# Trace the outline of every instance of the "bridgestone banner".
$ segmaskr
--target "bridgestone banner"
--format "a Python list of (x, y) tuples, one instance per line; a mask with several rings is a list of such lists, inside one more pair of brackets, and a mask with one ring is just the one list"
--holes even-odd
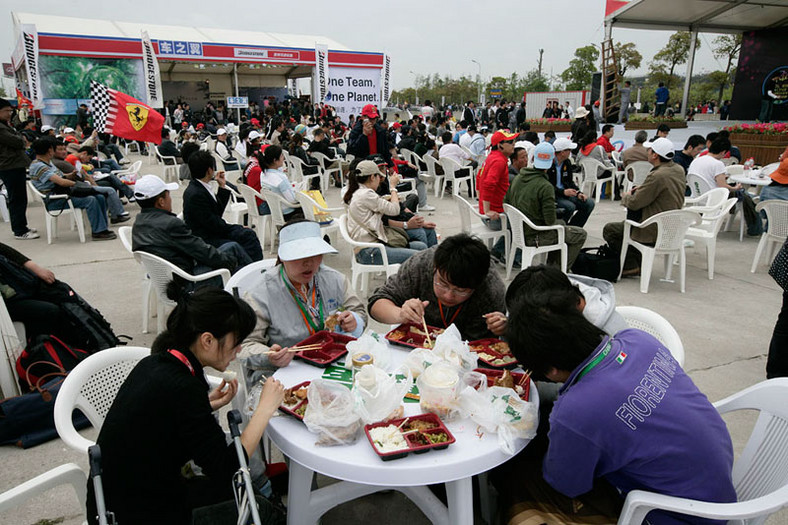
[(390, 57), (387, 53), (384, 57), (384, 61), (383, 68), (381, 72), (382, 76), (382, 91), (381, 110), (388, 106), (390, 95)]
[(334, 67), (331, 71), (331, 77), (328, 82), (328, 91), (325, 99), (325, 103), (335, 108), (337, 113), (343, 121), (347, 122), (348, 118), (351, 114), (358, 116), (365, 105), (372, 104), (380, 108), (380, 90), (381, 74), (378, 69), (362, 68), (346, 68)]
[(141, 37), (143, 53), (143, 62), (145, 85), (145, 89), (148, 105), (155, 108), (164, 108), (164, 103), (159, 66), (148, 32), (143, 30), (141, 33)]
[(22, 39), (24, 54), (24, 62), (26, 66), (29, 98), (37, 109), (41, 109), (43, 105), (43, 94), (41, 90), (41, 86), (40, 71), (38, 63), (39, 48), (38, 47), (38, 38), (36, 26), (31, 24), (24, 24), (21, 26), (22, 34)]
[(314, 87), (313, 91), (315, 98), (314, 103), (321, 103), (325, 102), (326, 97), (328, 90), (328, 81), (329, 77), (328, 64), (328, 49), (326, 45), (322, 44), (316, 44), (315, 49), (315, 62)]

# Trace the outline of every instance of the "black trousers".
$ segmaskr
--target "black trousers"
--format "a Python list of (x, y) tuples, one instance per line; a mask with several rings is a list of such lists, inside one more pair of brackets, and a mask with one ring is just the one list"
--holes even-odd
[(59, 307), (54, 303), (33, 298), (17, 299), (12, 298), (5, 301), (12, 321), (21, 322), (25, 325), (26, 336), (28, 341), (38, 335), (54, 335), (72, 345), (74, 339), (70, 324), (65, 319)]
[(28, 230), (28, 226), (26, 216), (27, 202), (26, 174), (24, 168), (18, 168), (7, 170), (0, 170), (0, 178), (8, 191), (8, 207), (13, 235), (24, 235)]
[(783, 299), (782, 308), (779, 314), (773, 333), (769, 348), (766, 367), (767, 379), (788, 376), (788, 291), (783, 291)]

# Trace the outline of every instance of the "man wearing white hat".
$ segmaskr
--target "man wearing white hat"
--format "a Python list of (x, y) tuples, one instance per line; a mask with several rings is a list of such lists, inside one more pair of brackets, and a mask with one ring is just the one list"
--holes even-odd
[(219, 128), (216, 133), (215, 152), (222, 160), (225, 171), (234, 171), (240, 169), (238, 162), (231, 149), (231, 145), (228, 141), (228, 136), (225, 128)]
[(555, 188), (556, 204), (558, 209), (563, 210), (561, 216), (569, 225), (583, 227), (587, 221), (595, 205), (594, 201), (580, 191), (573, 179), (574, 167), (569, 159), (573, 150), (577, 148), (577, 144), (566, 138), (559, 138), (554, 141), (555, 156), (553, 165), (547, 171), (548, 178)]
[[(660, 212), (681, 209), (684, 204), (684, 195), (686, 180), (683, 168), (674, 162), (675, 148), (672, 142), (665, 138), (659, 138), (654, 141), (643, 143), (649, 154), (649, 162), (654, 166), (645, 180), (643, 184), (622, 195), (621, 204), (631, 211), (641, 211), (640, 222)], [(613, 250), (620, 254), (623, 241), (624, 222), (607, 223), (603, 230), (603, 237)], [(657, 236), (657, 225), (652, 225), (645, 228), (631, 228), (631, 238), (636, 242), (653, 246)], [(622, 276), (636, 276), (640, 274), (640, 254), (639, 250), (629, 249), (625, 260)]]

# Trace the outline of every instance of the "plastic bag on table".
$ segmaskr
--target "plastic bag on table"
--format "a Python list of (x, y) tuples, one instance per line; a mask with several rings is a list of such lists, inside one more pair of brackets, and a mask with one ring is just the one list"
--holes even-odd
[(463, 380), (464, 387), (459, 395), (458, 403), (461, 415), (469, 418), (487, 432), (497, 433), (500, 449), (510, 455), (515, 454), (515, 443), (517, 438), (528, 439), (535, 437), (538, 424), (538, 409), (534, 403), (522, 400), (513, 389), (501, 387), (487, 387), (487, 382), (484, 375), (476, 372), (469, 372), (464, 375)]
[[(380, 368), (374, 365), (368, 365), (362, 367), (355, 375), (354, 385), (351, 391), (354, 397), (356, 413), (360, 416), (364, 423), (369, 424), (401, 417), (404, 411), (402, 404), (404, 395), (412, 388), (412, 377), (407, 367), (402, 366), (390, 375)], [(395, 376), (399, 374), (405, 376), (403, 380), (398, 381)]]
[(450, 421), (456, 418), (459, 414), (458, 396), (463, 386), (460, 377), (463, 371), (456, 365), (446, 361), (439, 361), (428, 366), (416, 381), (419, 390), (420, 400), (420, 406), (423, 411), (433, 413), (446, 421)]
[(419, 377), (428, 366), (440, 360), (439, 356), (433, 354), (431, 350), (427, 349), (418, 348), (411, 351), (405, 358), (403, 365), (407, 367), (414, 379)]
[(346, 368), (351, 368), (352, 356), (359, 352), (367, 353), (373, 356), (375, 366), (384, 370), (387, 370), (390, 363), (390, 350), (388, 346), (376, 332), (366, 332), (359, 338), (353, 341), (348, 342), (346, 346), (348, 352), (346, 356), (345, 363)]
[(466, 371), (476, 369), (478, 360), (476, 353), (471, 352), (467, 342), (463, 340), (456, 326), (452, 324), (441, 334), (436, 339), (433, 346), (432, 352), (437, 359), (446, 361), (455, 365)]
[(307, 390), (308, 403), (304, 417), (304, 422), (310, 431), (319, 434), (318, 439), (315, 444), (319, 446), (327, 446), (351, 444), (357, 440), (362, 425), (359, 417), (354, 410), (353, 396), (346, 386), (319, 378), (312, 381)]

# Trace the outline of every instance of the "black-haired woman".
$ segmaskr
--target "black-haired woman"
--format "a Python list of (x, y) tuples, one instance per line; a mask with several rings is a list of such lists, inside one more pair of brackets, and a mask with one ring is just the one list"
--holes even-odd
[[(283, 206), (282, 210), (285, 221), (303, 217), (303, 213), (298, 205), (294, 188), (282, 168), (285, 162), (283, 151), (280, 146), (271, 145), (254, 154), (258, 167), (247, 170), (247, 184), (259, 192), (263, 189), (276, 193), (286, 201), (293, 204), (293, 206)], [(264, 201), (260, 201), (257, 206), (262, 215), (271, 214), (269, 204)]]
[[(212, 412), (230, 403), (237, 391), (237, 380), (224, 382), (210, 393), (203, 371), (206, 365), (223, 372), (237, 355), (241, 342), (255, 327), (255, 314), (247, 303), (221, 290), (207, 287), (181, 299), (167, 320), (167, 329), (154, 340), (151, 355), (142, 360), (131, 372), (121, 387), (108, 413), (97, 440), (102, 452), (103, 482), (107, 508), (114, 513), (119, 523), (192, 523), (192, 510), (218, 504), (233, 510), (232, 479), (239, 466), (234, 445), (227, 445), (224, 432)], [(283, 399), (283, 385), (270, 377), (266, 382), (256, 409), (242, 433), (241, 440), (247, 456), (251, 456), (257, 446), (268, 423)], [(204, 476), (186, 480), (181, 469), (191, 460), (201, 468)], [(272, 508), (263, 501), (261, 515), (268, 517), (264, 523), (280, 523)], [(88, 517), (96, 516), (92, 484), (88, 484)], [(237, 517), (229, 515), (228, 520), (234, 524)]]

